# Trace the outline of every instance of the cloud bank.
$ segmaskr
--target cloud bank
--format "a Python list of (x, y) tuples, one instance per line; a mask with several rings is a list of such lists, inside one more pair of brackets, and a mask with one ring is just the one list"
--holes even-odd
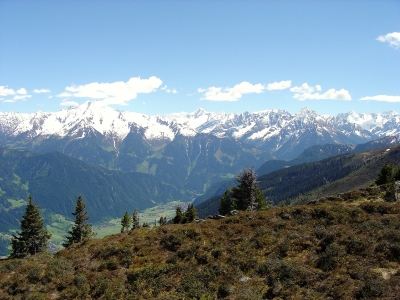
[(314, 86), (310, 86), (306, 83), (304, 83), (300, 86), (296, 86), (290, 89), (291, 92), (295, 93), (293, 97), (295, 99), (303, 101), (306, 100), (351, 100), (351, 97), (348, 91), (344, 89), (336, 90), (332, 88), (328, 90), (324, 93), (319, 93), (323, 88), (319, 85)]
[[(127, 102), (136, 98), (139, 93), (150, 93), (155, 91), (162, 85), (162, 80), (152, 75), (149, 79), (142, 79), (139, 77), (130, 78), (126, 83), (122, 81), (110, 83), (101, 83), (95, 82), (83, 85), (75, 85), (66, 87), (64, 92), (56, 96), (58, 97), (67, 98), (88, 98), (101, 100), (106, 104), (112, 104), (127, 105)], [(62, 103), (67, 103), (63, 101)]]
[(360, 99), (361, 100), (363, 101), (368, 100), (376, 101), (387, 102), (400, 102), (400, 96), (381, 95), (375, 95), (377, 96), (367, 96)]
[[(10, 103), (15, 102), (19, 100), (23, 100), (26, 99), (31, 98), (31, 95), (28, 94), (25, 88), (21, 88), (17, 90), (12, 89), (7, 87), (8, 86), (0, 86), (0, 101), (4, 102), (8, 102)], [(6, 98), (3, 97), (12, 97), (7, 99)]]
[(275, 90), (283, 90), (289, 88), (291, 85), (291, 80), (287, 80), (289, 81), (283, 81), (271, 83), (267, 84), (266, 89), (270, 91)]
[(385, 35), (379, 36), (376, 40), (380, 41), (381, 42), (385, 42), (390, 43), (388, 44), (396, 49), (400, 48), (400, 32), (393, 32)]
[(37, 94), (42, 93), (48, 93), (52, 92), (48, 89), (35, 89), (34, 88), (33, 93), (39, 93)]
[(243, 82), (238, 84), (233, 87), (224, 88), (218, 87), (210, 87), (206, 89), (200, 88), (198, 90), (199, 93), (204, 93), (204, 97), (200, 99), (206, 100), (215, 101), (236, 101), (241, 98), (244, 94), (255, 93), (261, 93), (266, 88), (261, 84), (256, 84), (254, 85), (248, 82)]

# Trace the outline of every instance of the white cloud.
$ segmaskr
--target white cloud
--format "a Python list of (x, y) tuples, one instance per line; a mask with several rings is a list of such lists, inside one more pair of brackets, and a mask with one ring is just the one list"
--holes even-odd
[[(292, 88), (290, 88), (290, 91), (296, 93), (309, 93), (313, 92), (316, 88), (310, 86), (306, 83), (304, 83), (300, 86), (296, 86)], [(318, 86), (319, 88), (321, 87), (319, 86)]]
[(79, 103), (78, 103), (74, 101), (63, 101), (59, 104), (62, 106), (72, 107), (76, 107), (79, 106)]
[(8, 96), (16, 94), (14, 93), (16, 92), (12, 89), (10, 89), (6, 86), (0, 86), (0, 96)]
[(17, 90), (16, 93), (17, 94), (22, 95), (26, 95), (27, 93), (26, 89), (25, 88), (21, 88)]
[(66, 87), (64, 92), (56, 96), (61, 98), (68, 97), (79, 97), (96, 99), (100, 99), (107, 104), (115, 104), (126, 105), (128, 101), (136, 98), (138, 93), (151, 93), (161, 86), (162, 80), (152, 75), (149, 79), (142, 79), (139, 77), (130, 78), (127, 82), (99, 83), (95, 82), (84, 85), (75, 85)]
[(26, 99), (31, 98), (31, 95), (15, 95), (13, 98), (13, 100), (22, 100)]
[(381, 42), (385, 42), (389, 43), (389, 45), (397, 49), (398, 48), (400, 48), (400, 32), (393, 32), (385, 35), (379, 36), (376, 40), (380, 41)]
[(160, 89), (166, 91), (167, 93), (171, 93), (175, 94), (179, 92), (175, 89), (170, 89), (166, 86), (168, 85), (165, 85)]
[(283, 81), (271, 83), (267, 84), (267, 85), (266, 89), (270, 91), (275, 90), (281, 90), (289, 88), (291, 85), (291, 80), (287, 80), (289, 81)]
[(18, 101), (18, 100), (22, 100), (26, 99), (31, 98), (31, 95), (28, 95), (26, 90), (25, 88), (21, 88), (17, 90), (11, 89), (6, 86), (0, 86), (0, 96), (5, 97), (13, 96), (11, 97), (13, 98), (9, 99), (2, 98), (2, 101), (10, 103)]
[(380, 95), (375, 95), (377, 96), (367, 96), (360, 99), (361, 100), (371, 100), (375, 101), (390, 102), (400, 102), (400, 96), (381, 95)]
[(200, 88), (198, 90), (199, 93), (204, 93), (204, 97), (202, 99), (206, 100), (215, 101), (236, 101), (241, 98), (243, 94), (254, 93), (261, 93), (266, 88), (261, 84), (256, 84), (254, 85), (248, 82), (243, 82), (238, 84), (231, 88), (210, 87), (206, 89)]
[(316, 87), (309, 86), (306, 82), (300, 86), (296, 86), (290, 89), (290, 91), (295, 93), (293, 98), (304, 101), (308, 99), (313, 100), (351, 100), (351, 96), (348, 91), (344, 89), (336, 90), (332, 88), (324, 93), (319, 93), (323, 88), (319, 85), (314, 86)]
[(48, 89), (35, 89), (34, 88), (33, 93), (47, 93), (52, 92)]

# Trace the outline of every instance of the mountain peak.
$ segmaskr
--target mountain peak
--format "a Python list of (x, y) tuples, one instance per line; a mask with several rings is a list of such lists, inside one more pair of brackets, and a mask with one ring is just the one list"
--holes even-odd
[(309, 108), (305, 107), (306, 108), (302, 108), (299, 113), (299, 115), (303, 115), (307, 114), (308, 115), (310, 114), (315, 115), (317, 114), (316, 111), (313, 110)]
[(198, 108), (193, 114), (196, 118), (201, 116), (205, 114), (206, 113), (208, 113), (202, 108)]

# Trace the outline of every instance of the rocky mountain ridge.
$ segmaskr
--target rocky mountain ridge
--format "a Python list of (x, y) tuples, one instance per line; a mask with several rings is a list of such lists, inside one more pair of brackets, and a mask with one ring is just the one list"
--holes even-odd
[(294, 158), (306, 148), (316, 144), (358, 144), (387, 136), (400, 135), (400, 114), (396, 112), (374, 113), (369, 114), (352, 112), (340, 114), (337, 116), (319, 115), (313, 110), (305, 108), (295, 115), (283, 110), (266, 110), (252, 113), (246, 112), (240, 114), (218, 113), (208, 112), (202, 109), (189, 113), (179, 113), (150, 116), (134, 112), (120, 111), (107, 106), (99, 101), (85, 103), (77, 107), (73, 107), (56, 112), (38, 112), (30, 114), (11, 112), (5, 113), (0, 112), (0, 144), (24, 147), (28, 150), (34, 150), (31, 144), (51, 138), (72, 140), (85, 138), (92, 133), (107, 141), (109, 147), (113, 148), (118, 152), (121, 144), (131, 132), (140, 133), (143, 139), (151, 145), (164, 145), (172, 141), (178, 136), (192, 137), (198, 134), (209, 134), (221, 138), (230, 138), (272, 154), (278, 158), (287, 159)]

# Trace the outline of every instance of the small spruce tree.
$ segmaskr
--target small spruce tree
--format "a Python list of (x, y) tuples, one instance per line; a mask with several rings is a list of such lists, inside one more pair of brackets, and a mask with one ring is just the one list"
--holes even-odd
[(128, 231), (131, 225), (132, 221), (132, 219), (129, 213), (127, 211), (123, 217), (122, 216), (121, 223), (121, 233), (124, 232)]
[(395, 170), (393, 163), (386, 163), (381, 169), (375, 181), (376, 184), (378, 185), (389, 184), (393, 182), (396, 174), (399, 171)]
[(139, 210), (135, 209), (132, 216), (132, 230), (139, 228), (140, 228), (140, 221), (138, 213), (138, 211)]
[(255, 210), (257, 207), (256, 197), (257, 181), (257, 175), (252, 167), (244, 169), (237, 178), (239, 185), (233, 188), (232, 193), (232, 197), (236, 200), (237, 209), (242, 210)]
[(40, 213), (39, 207), (33, 203), (33, 198), (31, 195), (28, 197), (29, 201), (24, 214), (22, 217), (21, 226), (21, 232), (16, 235), (13, 235), (11, 242), (12, 249), (11, 253), (11, 257), (17, 258), (24, 257), (28, 255), (33, 255), (37, 253), (42, 252), (46, 250), (48, 240), (50, 239), (51, 235), (48, 231), (44, 229), (44, 222), (42, 217)]
[(176, 209), (176, 214), (174, 218), (173, 219), (173, 223), (176, 224), (184, 223), (185, 219), (185, 217), (183, 213), (182, 208), (179, 204)]
[(162, 226), (167, 224), (167, 217), (165, 217), (161, 216), (159, 222), (161, 227)]
[(232, 190), (226, 190), (222, 196), (220, 200), (219, 210), (219, 214), (224, 215), (226, 215), (230, 213), (230, 211), (234, 210), (236, 208), (235, 201), (231, 198), (231, 194)]
[(255, 196), (257, 204), (257, 209), (258, 211), (262, 210), (266, 210), (267, 209), (267, 205), (265, 197), (262, 191), (257, 187), (256, 186), (255, 195)]
[(72, 229), (68, 231), (69, 235), (66, 237), (66, 241), (63, 244), (64, 247), (67, 248), (74, 243), (78, 243), (89, 239), (95, 235), (92, 229), (91, 224), (87, 223), (89, 218), (85, 209), (86, 205), (81, 196), (79, 196), (76, 202), (75, 212), (71, 214), (75, 216), (75, 221)]
[(197, 211), (193, 204), (189, 204), (187, 210), (185, 214), (185, 221), (187, 222), (191, 222), (195, 219), (197, 218)]
[(397, 201), (396, 188), (394, 181), (391, 183), (390, 183), (386, 190), (385, 194), (384, 195), (384, 200), (387, 202), (395, 202)]

